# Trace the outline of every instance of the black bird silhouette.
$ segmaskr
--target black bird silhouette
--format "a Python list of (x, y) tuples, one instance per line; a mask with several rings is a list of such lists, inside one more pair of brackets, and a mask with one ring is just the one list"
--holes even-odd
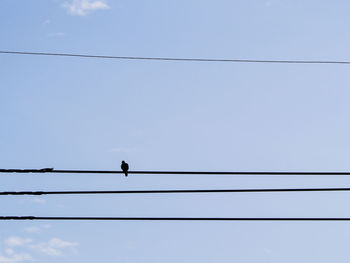
[(128, 163), (127, 163), (123, 160), (121, 164), (121, 168), (123, 172), (124, 172), (126, 177), (128, 176), (128, 171), (129, 167)]

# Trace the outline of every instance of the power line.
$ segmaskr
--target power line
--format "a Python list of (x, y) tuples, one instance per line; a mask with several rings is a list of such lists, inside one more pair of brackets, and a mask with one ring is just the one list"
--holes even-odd
[[(184, 175), (266, 175), (317, 175), (333, 175), (335, 176), (340, 175), (349, 176), (350, 172), (306, 172), (278, 171), (266, 171), (262, 172), (246, 171), (233, 171), (229, 172), (219, 171), (215, 172), (211, 171), (128, 171), (128, 174), (148, 174), (157, 175), (161, 174)], [(44, 168), (40, 169), (0, 169), (0, 173), (53, 173), (76, 174), (124, 174), (124, 171), (106, 170), (57, 170), (53, 168)]]
[(31, 216), (0, 216), (0, 220), (45, 220), (68, 221), (117, 221), (350, 221), (350, 218), (334, 217), (323, 217), (319, 218), (307, 217), (270, 217), (261, 217), (257, 218), (245, 217), (186, 217), (53, 217)]
[(263, 63), (298, 64), (350, 64), (350, 61), (321, 60), (270, 60), (248, 59), (221, 59), (199, 58), (185, 58), (163, 57), (149, 57), (127, 56), (122, 56), (100, 55), (77, 54), (69, 53), (58, 53), (38, 52), (16, 51), (10, 51), (0, 50), (0, 54), (25, 55), (48, 56), (73, 57), (87, 58), (108, 59), (131, 60), (141, 60), (164, 61), (192, 62), (222, 62), (245, 63)]
[(318, 192), (341, 191), (350, 191), (350, 188), (303, 188), (281, 189), (270, 189), (195, 189), (173, 190), (126, 190), (104, 191), (12, 191), (0, 192), (0, 196), (9, 195), (72, 195), (95, 194), (168, 194), (191, 193), (241, 193), (264, 192)]

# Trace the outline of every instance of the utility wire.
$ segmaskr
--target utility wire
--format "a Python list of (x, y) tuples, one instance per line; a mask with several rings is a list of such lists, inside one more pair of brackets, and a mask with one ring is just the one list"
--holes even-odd
[[(342, 175), (349, 176), (350, 172), (297, 172), (285, 171), (277, 172), (279, 171), (261, 172), (254, 172), (246, 171), (238, 172), (240, 171), (226, 172), (220, 171), (216, 172), (208, 171), (128, 171), (128, 174), (150, 174), (154, 175), (161, 174), (184, 175), (317, 175)], [(124, 174), (124, 171), (102, 170), (57, 170), (53, 168), (44, 168), (40, 169), (0, 169), (0, 173), (54, 173), (77, 174)]]
[(317, 192), (340, 191), (350, 191), (350, 188), (304, 188), (280, 189), (274, 188), (276, 189), (204, 189), (166, 190), (127, 190), (105, 191), (16, 191), (12, 191), (0, 192), (0, 196), (9, 195), (72, 195), (95, 194), (169, 194), (192, 193), (241, 193), (264, 192)]
[(248, 59), (221, 59), (199, 58), (184, 58), (162, 57), (148, 57), (126, 56), (121, 56), (99, 55), (78, 54), (68, 53), (56, 53), (38, 52), (16, 51), (10, 51), (0, 50), (0, 54), (32, 55), (43, 56), (49, 56), (72, 57), (90, 58), (107, 59), (132, 60), (141, 60), (164, 61), (171, 61), (194, 62), (222, 62), (245, 63), (272, 63), (295, 64), (350, 64), (350, 61), (321, 60), (270, 60)]
[(246, 217), (184, 217), (53, 217), (31, 216), (1, 216), (0, 220), (46, 220), (69, 221), (104, 221), (350, 221), (350, 218), (334, 217), (323, 217), (319, 218), (307, 217), (271, 217), (273, 218), (265, 217), (254, 218)]

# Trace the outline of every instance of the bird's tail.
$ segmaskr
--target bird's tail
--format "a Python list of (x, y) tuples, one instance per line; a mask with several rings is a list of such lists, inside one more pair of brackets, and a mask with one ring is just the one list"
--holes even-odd
[(125, 174), (126, 178), (128, 175), (128, 173), (126, 171)]

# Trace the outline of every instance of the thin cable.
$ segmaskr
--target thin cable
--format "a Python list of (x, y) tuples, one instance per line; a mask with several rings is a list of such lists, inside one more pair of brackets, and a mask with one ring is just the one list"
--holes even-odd
[(294, 188), (290, 189), (285, 189), (207, 189), (169, 190), (127, 190), (105, 191), (16, 191), (12, 191), (0, 192), (0, 196), (9, 195), (73, 195), (96, 194), (165, 194), (196, 193), (241, 193), (264, 192), (319, 192), (342, 191), (350, 191), (350, 188)]
[(0, 220), (45, 220), (68, 221), (103, 221), (350, 221), (350, 218), (326, 217), (319, 218), (305, 217), (290, 218), (278, 217), (274, 217), (270, 218), (266, 217), (259, 218), (241, 217), (223, 217), (225, 218), (217, 217), (60, 217), (22, 216), (1, 216)]
[(38, 52), (16, 51), (9, 51), (1, 50), (0, 54), (7, 54), (26, 55), (49, 56), (72, 57), (90, 58), (107, 59), (132, 60), (142, 60), (165, 61), (171, 61), (194, 62), (222, 62), (245, 63), (272, 63), (295, 64), (350, 64), (350, 61), (343, 61), (321, 60), (270, 60), (248, 59), (220, 59), (198, 58), (183, 58), (161, 57), (147, 57), (125, 56), (96, 55), (79, 54), (65, 53), (56, 53)]
[[(349, 176), (350, 172), (289, 172), (291, 171), (285, 172), (272, 171), (268, 172), (254, 172), (246, 171), (238, 172), (240, 171), (232, 172), (224, 172), (220, 171), (216, 172), (206, 171), (128, 171), (128, 174), (149, 174), (156, 175), (161, 174), (166, 175), (164, 174), (181, 175), (266, 175), (326, 175), (342, 175)], [(57, 170), (53, 168), (45, 168), (41, 169), (0, 169), (0, 173), (54, 173), (77, 174), (124, 174), (124, 171), (100, 170)]]

